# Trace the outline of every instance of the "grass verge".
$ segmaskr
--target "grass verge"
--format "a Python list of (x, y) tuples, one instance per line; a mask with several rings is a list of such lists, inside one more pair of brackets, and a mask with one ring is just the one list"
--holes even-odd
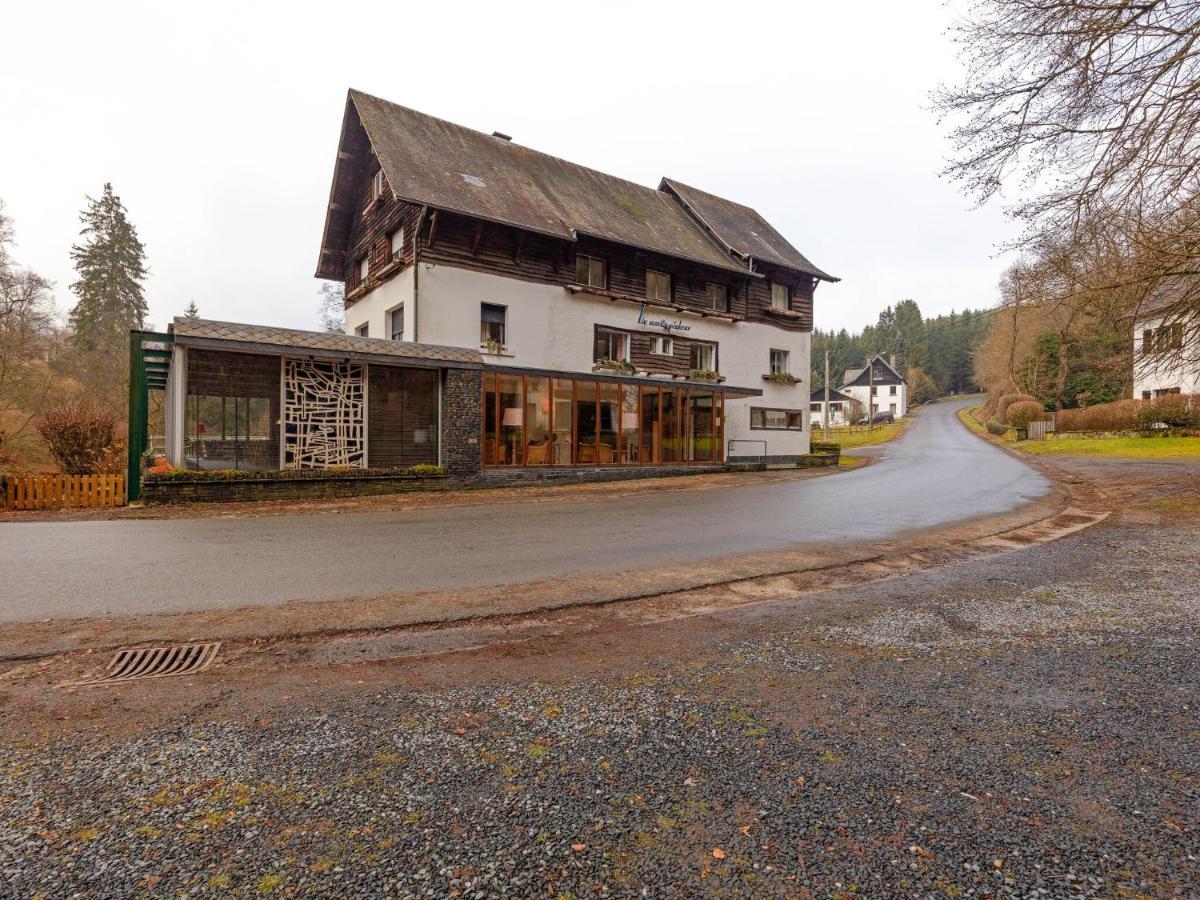
[[(865, 426), (852, 429), (830, 429), (829, 435), (829, 442), (838, 444), (843, 450), (888, 442), (900, 436), (906, 428), (907, 418), (890, 424), (878, 425), (868, 431)], [(819, 428), (814, 428), (814, 435), (824, 434)]]
[(1200, 459), (1200, 438), (1190, 437), (1114, 437), (1110, 438), (1069, 438), (1044, 441), (1022, 441), (1013, 445), (1015, 449), (1038, 455), (1060, 455), (1155, 459)]

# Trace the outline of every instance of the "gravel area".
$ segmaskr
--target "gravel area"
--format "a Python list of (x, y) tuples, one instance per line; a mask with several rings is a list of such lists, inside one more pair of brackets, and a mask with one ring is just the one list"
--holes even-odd
[(606, 677), (444, 689), (374, 691), (328, 711), (288, 708), (260, 718), (187, 717), (148, 734), (79, 736), (42, 747), (17, 740), (0, 761), (0, 896), (249, 895), (539, 897), (632, 896), (1196, 896), (1200, 890), (1199, 728), (1200, 530), (1112, 526), (1060, 542), (836, 594), (851, 616), (835, 625), (807, 625), (783, 612), (700, 654), (617, 665)]

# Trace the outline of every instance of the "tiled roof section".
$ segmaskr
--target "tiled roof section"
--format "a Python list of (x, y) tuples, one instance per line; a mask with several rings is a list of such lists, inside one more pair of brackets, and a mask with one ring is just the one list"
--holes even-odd
[(665, 177), (660, 187), (675, 194), (715, 235), (717, 239), (742, 257), (751, 257), (805, 273), (826, 281), (839, 280), (818, 268), (794, 247), (754, 209), (683, 184)]
[[(853, 402), (852, 398), (836, 390), (831, 387), (829, 393), (830, 402)], [(810, 402), (824, 402), (825, 398), (824, 387), (812, 390), (810, 397)]]
[(416, 361), (446, 362), (462, 365), (482, 365), (482, 356), (477, 350), (330, 333), (178, 317), (172, 325), (173, 334), (182, 345), (191, 339), (202, 341), (221, 341), (277, 347), (282, 351), (312, 351), (344, 354), (348, 356), (387, 356)]
[(1138, 320), (1161, 312), (1177, 304), (1188, 294), (1196, 291), (1200, 280), (1195, 276), (1178, 275), (1167, 279), (1150, 293), (1137, 312)]
[(669, 194), (576, 164), (351, 89), (349, 96), (396, 197), (573, 241), (577, 233), (617, 242), (733, 271), (746, 272), (746, 266), (729, 256)]

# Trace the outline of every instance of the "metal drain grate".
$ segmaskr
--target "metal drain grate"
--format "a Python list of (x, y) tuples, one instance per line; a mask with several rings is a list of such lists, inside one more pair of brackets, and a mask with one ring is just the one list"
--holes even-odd
[(221, 645), (220, 641), (149, 648), (125, 649), (117, 652), (103, 675), (75, 683), (81, 685), (122, 682), (145, 678), (164, 677), (198, 673), (209, 667), (216, 658)]

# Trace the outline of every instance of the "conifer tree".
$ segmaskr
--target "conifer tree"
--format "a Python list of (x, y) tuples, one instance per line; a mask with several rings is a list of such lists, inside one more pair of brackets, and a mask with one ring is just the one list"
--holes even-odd
[(199, 319), (199, 313), (197, 305), (193, 298), (185, 309), (183, 314), (185, 318), (194, 319)]
[(79, 300), (69, 315), (77, 347), (86, 351), (115, 351), (127, 342), (129, 330), (143, 327), (148, 310), (142, 285), (147, 274), (145, 251), (119, 197), (113, 193), (111, 184), (105, 183), (101, 198), (87, 197), (87, 206), (81, 214), (81, 242), (72, 247), (71, 254), (79, 277), (70, 287)]

